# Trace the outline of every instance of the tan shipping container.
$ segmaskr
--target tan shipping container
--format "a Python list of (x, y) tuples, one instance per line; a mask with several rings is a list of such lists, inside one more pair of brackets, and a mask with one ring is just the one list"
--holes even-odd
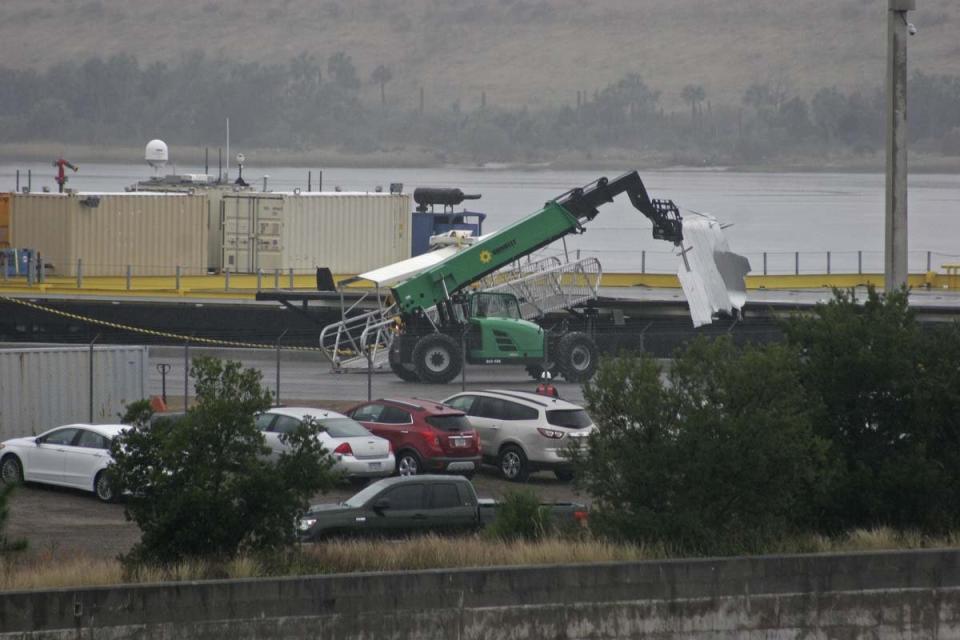
[(12, 197), (10, 231), (12, 244), (20, 248), (36, 249), (55, 275), (76, 276), (77, 261), (82, 260), (83, 275), (125, 276), (128, 264), (133, 275), (172, 275), (180, 265), (183, 275), (207, 273), (208, 250), (207, 197), (202, 195), (158, 193), (75, 193), (71, 194), (17, 194)]
[(411, 256), (411, 203), (409, 194), (316, 192), (312, 193), (246, 193), (223, 195), (220, 230), (223, 238), (222, 268), (241, 273), (293, 269), (298, 272), (311, 271), (319, 266), (329, 268), (336, 274), (356, 274), (406, 259)]

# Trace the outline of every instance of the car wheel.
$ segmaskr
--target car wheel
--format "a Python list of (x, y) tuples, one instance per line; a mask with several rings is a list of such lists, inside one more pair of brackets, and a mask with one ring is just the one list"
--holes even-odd
[(515, 482), (523, 482), (527, 480), (529, 475), (529, 470), (526, 456), (520, 447), (510, 445), (501, 450), (499, 457), (498, 464), (501, 472), (505, 479)]
[(568, 482), (574, 479), (575, 475), (572, 470), (555, 470), (554, 473), (557, 479), (563, 482)]
[(16, 455), (10, 454), (4, 457), (0, 466), (0, 476), (5, 484), (20, 484), (23, 480), (23, 471), (21, 462)]
[(411, 476), (419, 474), (421, 470), (421, 466), (419, 458), (415, 452), (405, 451), (398, 455), (396, 462), (397, 475), (402, 476)]
[(101, 501), (107, 503), (115, 502), (116, 494), (113, 483), (109, 475), (106, 471), (101, 471), (96, 475), (94, 482), (94, 491), (97, 498)]
[(388, 353), (388, 362), (391, 369), (401, 380), (408, 382), (418, 382), (420, 379), (412, 365), (408, 365), (403, 363), (400, 358), (399, 347), (399, 342), (400, 338), (395, 338)]
[(414, 365), (418, 376), (423, 382), (444, 384), (454, 379), (461, 372), (462, 362), (460, 346), (453, 338), (444, 334), (435, 333), (421, 338), (416, 344), (413, 354)]
[(565, 379), (570, 382), (583, 382), (591, 379), (596, 370), (599, 356), (597, 347), (593, 340), (587, 335), (581, 332), (572, 332), (563, 336), (558, 343), (557, 352), (558, 365)]

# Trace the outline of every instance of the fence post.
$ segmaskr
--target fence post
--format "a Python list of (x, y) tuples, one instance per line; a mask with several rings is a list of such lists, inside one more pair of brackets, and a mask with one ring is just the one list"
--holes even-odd
[(279, 290), (280, 286), (280, 270), (281, 269), (277, 268), (274, 271), (274, 288), (275, 290)]
[(190, 341), (194, 334), (192, 334), (185, 340), (184, 361), (184, 412), (188, 408), (189, 388), (189, 357)]
[(795, 275), (799, 275), (799, 251), (798, 251), (796, 252), (795, 253)]
[(862, 250), (858, 250), (858, 275), (863, 273), (862, 272)]
[(281, 375), (280, 371), (281, 363), (281, 342), (283, 338), (287, 333), (289, 329), (285, 329), (278, 337), (276, 343), (276, 389), (275, 406), (280, 406), (280, 393)]
[(126, 264), (126, 290), (131, 290), (132, 268), (130, 264)]
[(293, 268), (289, 268), (289, 286), (290, 290), (295, 288), (294, 281), (294, 270)]
[(89, 417), (89, 422), (92, 424), (94, 420), (94, 346), (100, 337), (100, 333), (98, 333), (89, 344)]
[(175, 274), (175, 278), (176, 290), (179, 292), (181, 289), (181, 266), (177, 264)]
[(931, 271), (932, 259), (932, 253), (931, 251), (927, 251), (926, 256), (926, 271), (929, 272)]
[(646, 267), (646, 251), (642, 249), (641, 256), (641, 274), (645, 274), (646, 272), (645, 265)]
[[(466, 366), (467, 362), (466, 355), (467, 357), (466, 348), (466, 330), (462, 330), (461, 335), (461, 391), (466, 391)], [(544, 337), (544, 343), (546, 349), (546, 334)]]
[(35, 255), (31, 252), (28, 257), (27, 264), (27, 284), (32, 287), (34, 285), (35, 279), (34, 267), (35, 263)]
[(256, 275), (257, 279), (256, 282), (256, 286), (258, 293), (262, 288), (262, 278), (263, 274), (262, 269), (258, 267)]
[(45, 265), (41, 253), (37, 251), (37, 258), (38, 280), (40, 284), (45, 283), (46, 276), (45, 269)]
[(763, 275), (766, 276), (768, 275), (768, 258), (767, 253), (765, 250), (763, 253)]
[(83, 287), (83, 278), (82, 259), (78, 257), (77, 264), (77, 288), (80, 289)]
[(161, 395), (164, 405), (165, 405), (167, 401), (166, 384), (166, 374), (171, 370), (171, 365), (167, 363), (161, 363), (156, 365), (157, 370), (161, 374), (162, 390), (162, 395)]
[(827, 250), (826, 255), (826, 271), (828, 275), (831, 274), (831, 252)]
[(372, 402), (372, 386), (373, 364), (373, 345), (364, 345), (366, 350), (367, 362), (367, 400)]
[(230, 279), (231, 275), (230, 270), (228, 267), (225, 271), (225, 290), (229, 290), (230, 288)]

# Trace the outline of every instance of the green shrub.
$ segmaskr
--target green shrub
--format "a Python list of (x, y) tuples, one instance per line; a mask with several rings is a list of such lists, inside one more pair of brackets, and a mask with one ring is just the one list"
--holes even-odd
[(15, 489), (17, 485), (13, 484), (0, 484), (0, 554), (12, 551), (20, 551), (26, 549), (27, 545), (27, 540), (10, 540), (5, 531), (9, 516), (9, 509), (8, 502), (9, 498)]
[(118, 488), (130, 492), (125, 513), (141, 528), (142, 538), (126, 558), (130, 566), (141, 563), (167, 565), (196, 557), (212, 562), (231, 558), (240, 552), (260, 552), (281, 549), (296, 542), (296, 518), (304, 512), (312, 495), (333, 485), (332, 460), (317, 438), (318, 424), (308, 422), (286, 437), (290, 449), (275, 462), (269, 461), (262, 433), (255, 427), (254, 416), (270, 407), (270, 393), (260, 385), (261, 375), (254, 369), (242, 369), (240, 363), (197, 357), (190, 371), (196, 382), (196, 402), (181, 419), (150, 422), (150, 413), (141, 402), (131, 406), (127, 416), (134, 419), (133, 427), (115, 439), (110, 450), (115, 462), (110, 468)]
[(801, 382), (815, 409), (814, 425), (818, 434), (831, 442), (842, 463), (821, 508), (829, 532), (882, 526), (942, 533), (960, 526), (960, 354), (960, 326), (956, 323), (933, 327), (920, 325), (910, 307), (906, 290), (880, 294), (870, 286), (864, 299), (858, 299), (853, 291), (835, 291), (834, 300), (816, 307), (812, 314), (798, 315), (784, 322), (785, 336), (801, 355)]
[(800, 382), (797, 354), (782, 346), (736, 348), (729, 338), (711, 342), (700, 338), (679, 354), (666, 375), (651, 358), (629, 356), (603, 360), (595, 379), (584, 387), (588, 408), (600, 430), (590, 438), (589, 446), (572, 451), (578, 485), (595, 498), (590, 527), (595, 533), (633, 542), (664, 545), (681, 553), (737, 553), (755, 551), (779, 537), (810, 525), (814, 506), (832, 469), (827, 444), (812, 432), (811, 407)]
[(498, 508), (495, 520), (485, 529), (485, 534), (491, 537), (506, 540), (519, 540), (534, 541), (542, 539), (552, 532), (552, 526), (549, 508), (541, 506), (539, 497), (532, 490), (521, 490), (508, 493)]

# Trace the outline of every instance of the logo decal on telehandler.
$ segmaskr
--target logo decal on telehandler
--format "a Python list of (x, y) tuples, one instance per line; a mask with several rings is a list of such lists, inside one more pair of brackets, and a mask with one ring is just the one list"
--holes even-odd
[(480, 261), (485, 264), (490, 263), (493, 257), (491, 252), (487, 250), (480, 251), (479, 257)]

